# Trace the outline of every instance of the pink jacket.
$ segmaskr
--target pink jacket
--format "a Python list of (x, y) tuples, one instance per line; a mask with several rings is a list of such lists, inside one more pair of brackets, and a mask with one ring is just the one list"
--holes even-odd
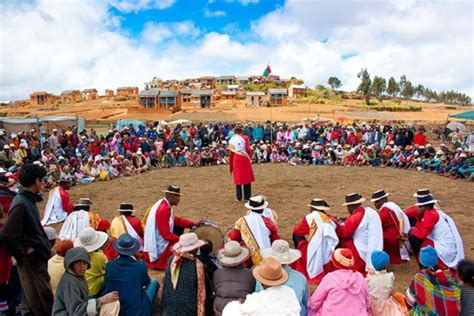
[(340, 315), (349, 316), (353, 315), (361, 316), (370, 315), (370, 297), (367, 285), (365, 280), (361, 273), (350, 270), (337, 270), (326, 275), (318, 287), (309, 300), (308, 307), (308, 315), (313, 316), (325, 315), (323, 316)]

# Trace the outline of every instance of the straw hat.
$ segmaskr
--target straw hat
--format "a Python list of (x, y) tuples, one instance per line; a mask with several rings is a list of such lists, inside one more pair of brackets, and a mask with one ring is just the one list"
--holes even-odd
[(166, 189), (161, 192), (173, 194), (176, 195), (181, 195), (180, 190), (180, 188), (176, 186), (170, 185), (166, 188), (168, 189)]
[(134, 212), (134, 208), (132, 204), (125, 203), (121, 203), (121, 204), (118, 210), (120, 212)]
[(360, 195), (361, 194), (355, 193), (351, 193), (345, 196), (345, 203), (342, 204), (342, 206), (346, 206), (350, 205), (359, 204), (367, 200)]
[(276, 258), (281, 264), (290, 264), (298, 260), (301, 256), (301, 251), (294, 249), (290, 249), (288, 242), (284, 240), (280, 239), (279, 240), (275, 240), (270, 248), (265, 248), (260, 250), (261, 257), (267, 257), (271, 256)]
[(317, 198), (315, 199), (313, 199), (310, 204), (308, 204), (309, 207), (313, 209), (324, 211), (326, 211), (330, 209), (329, 205), (328, 204), (325, 200)]
[(414, 193), (413, 196), (414, 197), (418, 198), (419, 197), (430, 195), (431, 193), (429, 189), (418, 189), (417, 192)]
[(389, 196), (390, 194), (391, 193), (386, 193), (383, 189), (378, 191), (377, 191), (372, 194), (371, 202), (375, 202), (381, 199)]
[(255, 211), (264, 210), (268, 205), (268, 201), (264, 201), (266, 200), (260, 195), (256, 195), (256, 196), (251, 197), (247, 203), (245, 205), (246, 208), (252, 210), (257, 210)]
[(81, 231), (78, 237), (75, 239), (74, 244), (75, 247), (84, 247), (88, 252), (92, 252), (100, 248), (107, 242), (108, 238), (107, 233), (97, 231), (92, 228), (88, 227)]
[(189, 252), (193, 250), (197, 249), (206, 244), (206, 241), (200, 240), (198, 238), (196, 234), (194, 233), (185, 233), (180, 236), (178, 241), (172, 248), (173, 251), (178, 254)]
[(251, 271), (255, 279), (264, 285), (271, 286), (278, 286), (284, 284), (288, 280), (288, 276), (287, 272), (283, 269), (281, 263), (274, 257), (270, 256), (268, 257), (264, 257), (260, 265), (256, 267)]
[(243, 247), (236, 241), (229, 241), (224, 245), (224, 249), (218, 251), (217, 257), (223, 266), (230, 267), (237, 266), (244, 262), (249, 258), (250, 254), (249, 250), (247, 248)]

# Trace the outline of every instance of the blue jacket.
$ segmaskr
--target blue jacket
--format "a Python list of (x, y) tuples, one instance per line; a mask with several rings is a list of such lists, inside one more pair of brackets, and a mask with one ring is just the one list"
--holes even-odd
[(143, 287), (145, 287), (150, 283), (150, 279), (148, 275), (146, 264), (142, 261), (136, 260), (132, 257), (120, 255), (117, 259), (107, 262), (105, 270), (105, 285), (104, 294), (114, 291), (119, 291), (120, 309), (120, 315), (145, 316), (152, 315), (152, 304), (147, 295)]

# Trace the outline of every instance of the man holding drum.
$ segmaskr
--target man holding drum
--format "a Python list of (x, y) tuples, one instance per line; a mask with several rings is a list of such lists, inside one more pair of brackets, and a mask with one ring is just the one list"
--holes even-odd
[(183, 233), (185, 228), (191, 228), (196, 224), (190, 220), (178, 217), (174, 215), (173, 207), (178, 205), (180, 201), (180, 188), (175, 186), (170, 185), (167, 189), (163, 191), (165, 193), (165, 197), (154, 204), (145, 215), (143, 222), (145, 228), (144, 237), (144, 247), (145, 259), (149, 268), (166, 270), (168, 260), (172, 255), (172, 246), (179, 241), (179, 236)]

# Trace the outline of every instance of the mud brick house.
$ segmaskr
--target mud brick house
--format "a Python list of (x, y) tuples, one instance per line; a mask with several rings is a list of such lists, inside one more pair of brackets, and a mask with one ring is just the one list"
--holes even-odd
[(54, 95), (50, 93), (42, 91), (38, 91), (31, 93), (29, 97), (29, 103), (32, 105), (51, 105), (55, 104), (57, 100), (57, 96)]
[(137, 96), (139, 92), (139, 88), (137, 87), (120, 87), (116, 89), (118, 90), (117, 91), (116, 95), (118, 96), (133, 97)]
[(179, 90), (182, 96), (182, 100), (184, 104), (190, 103), (192, 100), (192, 91), (194, 90), (186, 89), (181, 89)]
[(203, 86), (206, 86), (211, 89), (215, 89), (217, 84), (217, 81), (215, 77), (213, 76), (202, 76), (204, 77), (199, 77), (198, 80)]
[(94, 88), (90, 89), (84, 89), (82, 92), (82, 99), (85, 100), (94, 100), (98, 98), (98, 91)]
[(60, 99), (62, 103), (76, 103), (82, 100), (82, 95), (81, 91), (77, 90), (64, 90), (60, 95)]
[(287, 103), (287, 98), (288, 94), (287, 89), (269, 89), (268, 91), (268, 95), (270, 106), (279, 106), (286, 105)]
[(246, 76), (237, 76), (236, 79), (236, 83), (242, 85), (246, 85), (250, 83), (251, 82), (250, 77)]
[(237, 96), (237, 91), (235, 90), (230, 90), (232, 91), (226, 90), (228, 91), (222, 91), (221, 94), (221, 99), (224, 100), (235, 100)]
[(292, 98), (302, 97), (306, 95), (306, 88), (304, 85), (300, 85), (292, 84), (288, 89), (288, 96)]
[(191, 102), (196, 103), (198, 104), (200, 108), (211, 108), (212, 104), (213, 104), (214, 90), (196, 90), (191, 92)]
[(230, 85), (235, 84), (237, 79), (235, 76), (220, 76), (216, 78), (217, 82), (217, 84), (221, 84)]
[(252, 92), (250, 91), (246, 93), (246, 106), (249, 107), (261, 107), (265, 104), (264, 103), (265, 92)]
[(114, 91), (110, 89), (106, 89), (105, 92), (105, 96), (108, 97), (113, 97), (114, 95)]
[(181, 110), (182, 102), (182, 96), (181, 92), (177, 90), (176, 91), (164, 90), (155, 88), (151, 88), (153, 89), (144, 90), (139, 93), (139, 104), (142, 109), (152, 109), (165, 111), (169, 111), (173, 113)]

